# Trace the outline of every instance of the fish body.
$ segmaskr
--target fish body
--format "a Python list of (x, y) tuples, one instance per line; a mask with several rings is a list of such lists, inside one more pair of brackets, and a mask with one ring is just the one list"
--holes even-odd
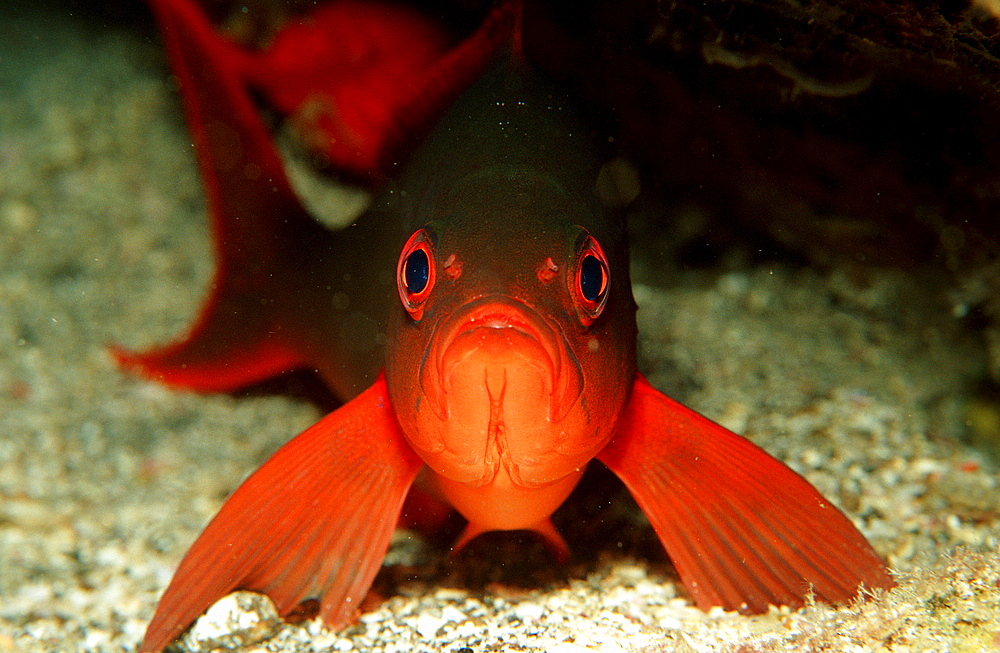
[(409, 298), (402, 268), (397, 285), (404, 309), (390, 312), (385, 373), (389, 393), (406, 440), (434, 472), (435, 481), (448, 500), (470, 521), (469, 532), (537, 527), (548, 532), (548, 516), (567, 497), (589, 461), (608, 443), (628, 397), (635, 373), (636, 325), (622, 215), (600, 203), (596, 190), (600, 164), (587, 127), (575, 118), (568, 99), (520, 63), (508, 59), (485, 74), (452, 106), (409, 165), (386, 210), (406, 220), (413, 236), (401, 247), (400, 264), (426, 250), (433, 274), (419, 296)]
[(315, 368), (346, 403), (280, 449), (231, 496), (189, 551), (158, 606), (140, 651), (160, 651), (216, 600), (238, 588), (269, 594), (282, 616), (317, 598), (324, 621), (334, 629), (350, 621), (381, 564), (405, 498), (421, 469), (429, 487), (469, 520), (459, 545), (485, 530), (532, 529), (543, 535), (558, 558), (568, 551), (549, 519), (596, 457), (621, 478), (643, 508), (697, 604), (757, 612), (772, 604), (800, 605), (811, 591), (817, 598), (840, 602), (856, 595), (860, 586), (891, 587), (885, 566), (854, 526), (803, 479), (753, 444), (660, 394), (635, 371), (636, 326), (623, 217), (596, 195), (600, 160), (589, 131), (563, 93), (534, 73), (515, 47), (461, 94), (356, 225), (330, 232), (306, 215), (284, 177), (282, 165), (240, 79), (225, 65), (226, 49), (190, 0), (152, 0), (185, 102), (209, 198), (219, 259), (214, 291), (190, 334), (178, 343), (140, 355), (119, 352), (122, 362), (165, 382), (210, 391), (231, 389), (295, 367)]

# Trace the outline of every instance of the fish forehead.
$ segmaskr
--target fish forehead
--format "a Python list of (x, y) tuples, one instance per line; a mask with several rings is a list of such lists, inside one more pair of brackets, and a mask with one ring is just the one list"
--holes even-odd
[[(496, 66), (470, 87), (444, 116), (423, 144), (412, 156), (399, 182), (405, 193), (403, 210), (413, 230), (430, 219), (439, 219), (447, 215), (460, 220), (463, 207), (483, 210), (511, 208), (521, 196), (533, 203), (550, 195), (549, 201), (574, 197), (586, 200), (596, 199), (595, 186), (600, 164), (588, 128), (571, 106), (570, 99), (534, 72), (509, 61)], [(440, 208), (435, 218), (426, 214)], [(449, 206), (460, 210), (448, 212)]]
[(599, 229), (598, 216), (582, 199), (568, 192), (558, 179), (545, 171), (520, 167), (491, 167), (470, 175), (462, 182), (433, 195), (421, 211), (437, 237), (440, 252), (446, 257), (452, 249), (475, 255), (480, 260), (501, 263), (535, 258), (539, 255), (560, 257), (574, 246), (575, 234), (583, 228)]
[(564, 270), (573, 264), (581, 233), (591, 233), (609, 253), (625, 250), (622, 217), (600, 203), (595, 189), (600, 163), (591, 134), (566, 95), (531, 70), (507, 60), (494, 67), (459, 99), (413, 156), (395, 194), (408, 234), (425, 227), (432, 233), (439, 265), (449, 260), (461, 262), (462, 277), (456, 287), (472, 293), (502, 291), (502, 286), (527, 288), (533, 279), (537, 283), (539, 267), (553, 264)]

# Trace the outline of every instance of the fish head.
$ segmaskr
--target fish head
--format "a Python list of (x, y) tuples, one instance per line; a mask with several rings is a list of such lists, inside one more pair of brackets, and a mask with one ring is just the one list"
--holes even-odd
[(527, 489), (550, 485), (581, 470), (609, 441), (629, 395), (635, 372), (635, 308), (629, 283), (623, 228), (590, 204), (534, 170), (506, 169), (481, 171), (434, 197), (430, 214), (438, 218), (415, 229), (401, 249), (395, 274), (400, 306), (390, 324), (386, 377), (394, 410), (408, 442), (438, 475), (477, 488), (498, 480)]

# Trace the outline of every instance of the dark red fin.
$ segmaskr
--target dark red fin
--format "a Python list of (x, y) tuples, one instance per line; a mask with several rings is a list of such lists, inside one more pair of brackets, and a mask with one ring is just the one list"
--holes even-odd
[(364, 177), (378, 170), (389, 128), (409, 98), (420, 91), (423, 79), (453, 44), (454, 39), (440, 23), (403, 3), (368, 0), (335, 0), (319, 6), (282, 27), (266, 50), (248, 57), (243, 74), (250, 85), (264, 96), (269, 104), (292, 120), (305, 143), (323, 156), (330, 167)]
[(243, 49), (222, 37), (217, 37), (227, 70), (263, 96), (266, 102), (294, 123), (301, 140), (335, 169), (369, 181), (396, 171), (395, 164), (421, 139), (457, 97), (483, 73), (505, 45), (520, 53), (519, 22), (522, 0), (504, 0), (495, 7), (473, 33), (456, 44), (444, 26), (414, 8), (399, 3), (361, 0), (332, 0), (290, 21), (278, 31), (268, 48), (258, 53)]
[(157, 653), (175, 639), (218, 599), (237, 589), (260, 591), (272, 598), (280, 615), (287, 615), (306, 599), (319, 599), (322, 620), (332, 628), (342, 627), (354, 617), (383, 560), (405, 496), (422, 463), (406, 443), (390, 406), (383, 376), (373, 386), (282, 447), (229, 498), (186, 555), (161, 600), (140, 648), (140, 653)]
[(618, 433), (598, 458), (622, 479), (652, 524), (689, 591), (701, 609), (717, 606), (749, 613), (765, 612), (770, 604), (801, 606), (810, 592), (820, 601), (845, 602), (858, 595), (859, 588), (888, 588), (895, 585), (880, 558), (851, 522), (804, 479), (755, 445), (656, 391), (640, 374)]
[(205, 391), (226, 391), (259, 381), (304, 363), (281, 326), (272, 300), (280, 295), (287, 269), (294, 268), (298, 249), (330, 236), (306, 214), (291, 189), (269, 135), (234, 72), (232, 45), (214, 33), (201, 11), (189, 0), (151, 0), (182, 95), (206, 190), (216, 249), (217, 266), (211, 294), (190, 334), (179, 342), (143, 353), (115, 351), (121, 364), (169, 384)]

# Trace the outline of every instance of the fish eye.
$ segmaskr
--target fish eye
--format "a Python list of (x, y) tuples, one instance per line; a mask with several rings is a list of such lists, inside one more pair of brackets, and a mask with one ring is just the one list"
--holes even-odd
[(606, 284), (606, 275), (604, 267), (600, 260), (591, 254), (587, 254), (580, 263), (580, 291), (585, 300), (591, 302), (595, 302), (599, 299), (600, 295)]
[(602, 312), (607, 300), (610, 277), (608, 261), (598, 241), (588, 234), (583, 235), (577, 254), (572, 293), (574, 297), (582, 323), (588, 327)]
[(433, 287), (436, 278), (433, 251), (433, 244), (430, 234), (423, 228), (412, 234), (402, 249), (397, 266), (397, 287), (402, 304), (414, 320), (420, 320), (423, 313), (423, 306)]
[(403, 284), (408, 294), (413, 295), (418, 294), (425, 289), (429, 280), (430, 271), (429, 268), (429, 260), (426, 251), (422, 248), (418, 248), (409, 253), (404, 262), (403, 271)]

